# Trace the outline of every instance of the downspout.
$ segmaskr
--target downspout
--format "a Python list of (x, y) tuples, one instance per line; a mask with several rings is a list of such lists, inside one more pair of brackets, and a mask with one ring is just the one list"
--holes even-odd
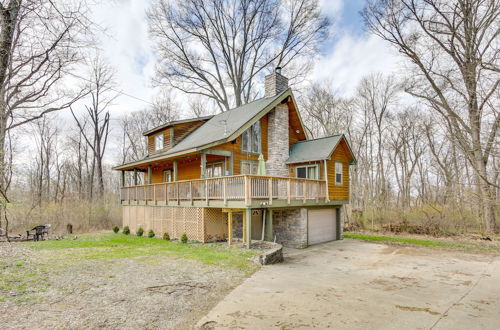
[(326, 202), (329, 202), (329, 195), (328, 178), (327, 161), (325, 158), (324, 163), (324, 171), (326, 187), (326, 194), (325, 198)]

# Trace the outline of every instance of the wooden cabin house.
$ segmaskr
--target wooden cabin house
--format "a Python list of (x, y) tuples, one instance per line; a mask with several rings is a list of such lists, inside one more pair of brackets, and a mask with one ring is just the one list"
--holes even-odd
[[(153, 229), (158, 236), (167, 231), (171, 237), (178, 238), (185, 232), (189, 239), (204, 242), (227, 240), (230, 244), (234, 238), (240, 238), (249, 246), (252, 240), (275, 241), (289, 247), (304, 247), (313, 244), (342, 238), (342, 206), (349, 202), (349, 167), (355, 160), (347, 140), (342, 134), (312, 140), (307, 137), (292, 91), (288, 87), (288, 79), (277, 71), (265, 78), (265, 97), (218, 115), (166, 123), (143, 133), (148, 139), (148, 153), (143, 159), (118, 166), (114, 169), (122, 172), (121, 200), (123, 212), (123, 225), (134, 231), (141, 227), (146, 230)], [(125, 171), (130, 171), (133, 179), (127, 184)], [(143, 180), (147, 184), (138, 184)]]

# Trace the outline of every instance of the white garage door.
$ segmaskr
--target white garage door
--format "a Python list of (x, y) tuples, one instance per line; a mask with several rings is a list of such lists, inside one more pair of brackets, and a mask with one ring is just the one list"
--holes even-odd
[(319, 209), (315, 210), (308, 210), (308, 245), (315, 244), (335, 240), (336, 238), (336, 228), (335, 213), (335, 209)]

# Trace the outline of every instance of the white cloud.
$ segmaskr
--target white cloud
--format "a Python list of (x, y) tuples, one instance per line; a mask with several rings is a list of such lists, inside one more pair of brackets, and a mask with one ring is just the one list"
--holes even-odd
[(316, 63), (312, 74), (310, 80), (316, 82), (331, 82), (333, 88), (343, 94), (351, 94), (354, 90), (361, 79), (365, 76), (371, 73), (379, 72), (390, 74), (394, 73), (397, 68), (397, 64), (400, 59), (396, 51), (381, 39), (371, 34), (364, 34), (360, 36), (354, 36), (348, 33), (344, 33), (343, 35), (339, 36), (329, 53), (320, 57)]

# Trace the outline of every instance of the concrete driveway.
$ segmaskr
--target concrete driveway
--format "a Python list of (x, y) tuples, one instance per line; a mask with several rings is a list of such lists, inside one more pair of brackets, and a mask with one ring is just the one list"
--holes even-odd
[(207, 328), (254, 329), (278, 328), (282, 329), (309, 328), (362, 329), (500, 329), (500, 256), (462, 254), (432, 249), (390, 246), (347, 240), (318, 245), (302, 250), (286, 250), (286, 263), (264, 267), (235, 289), (208, 314), (198, 322), (197, 327)]

